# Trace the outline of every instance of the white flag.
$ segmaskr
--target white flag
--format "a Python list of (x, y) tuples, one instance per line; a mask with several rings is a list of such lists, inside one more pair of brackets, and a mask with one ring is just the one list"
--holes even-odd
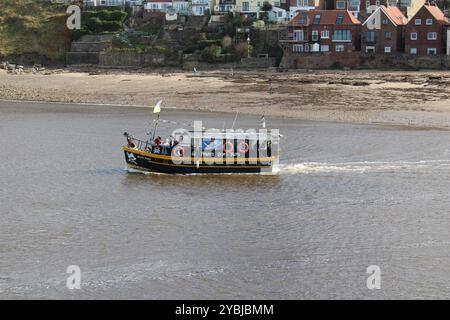
[(154, 108), (153, 114), (154, 113), (160, 113), (161, 110), (160, 105), (162, 104), (162, 100), (159, 100), (156, 104)]

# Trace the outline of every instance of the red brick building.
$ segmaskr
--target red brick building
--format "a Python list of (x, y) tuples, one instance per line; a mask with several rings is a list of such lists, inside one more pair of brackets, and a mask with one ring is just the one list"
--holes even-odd
[(382, 5), (377, 8), (365, 21), (362, 26), (362, 52), (369, 53), (383, 53), (388, 54), (404, 51), (404, 33), (405, 27), (408, 21), (398, 7), (391, 6), (387, 7)]
[(422, 56), (425, 55), (429, 55), (446, 54), (446, 49), (447, 30), (450, 26), (450, 23), (441, 10), (435, 5), (425, 5), (410, 19), (405, 28), (405, 52), (414, 55)]
[(359, 51), (361, 42), (360, 36), (361, 28), (361, 22), (357, 19), (347, 10), (311, 10), (299, 12), (288, 24), (288, 50), (295, 52), (336, 52), (341, 53), (346, 52)]

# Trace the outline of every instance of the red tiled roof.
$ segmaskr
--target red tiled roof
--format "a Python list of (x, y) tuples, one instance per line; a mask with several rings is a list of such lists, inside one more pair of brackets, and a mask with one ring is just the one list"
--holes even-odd
[(292, 26), (296, 25), (300, 25), (299, 22), (301, 16), (306, 14), (305, 22), (302, 26), (307, 26), (312, 25), (315, 15), (320, 14), (321, 17), (318, 25), (335, 25), (338, 14), (343, 14), (344, 18), (341, 25), (358, 25), (362, 23), (356, 18), (347, 10), (310, 10), (308, 11), (299, 11), (297, 15), (288, 23)]
[(450, 23), (447, 17), (446, 18), (444, 14), (437, 6), (433, 5), (424, 5), (424, 6), (437, 21), (443, 24), (445, 24), (449, 25)]
[(407, 19), (397, 6), (381, 6), (382, 9), (391, 20), (397, 25), (407, 25), (405, 24), (409, 21)]

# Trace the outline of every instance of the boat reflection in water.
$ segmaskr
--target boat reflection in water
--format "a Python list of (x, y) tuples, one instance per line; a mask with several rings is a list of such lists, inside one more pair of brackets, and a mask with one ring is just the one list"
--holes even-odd
[(274, 173), (278, 172), (279, 150), (279, 131), (275, 129), (269, 130), (265, 128), (265, 121), (262, 129), (233, 129), (221, 130), (204, 128), (201, 121), (195, 121), (193, 126), (194, 130), (176, 129), (169, 138), (164, 140), (156, 134), (156, 128), (159, 118), (155, 121), (155, 128), (148, 141), (140, 140), (125, 132), (127, 143), (123, 148), (128, 168), (134, 170), (172, 174), (213, 174), (236, 173)]

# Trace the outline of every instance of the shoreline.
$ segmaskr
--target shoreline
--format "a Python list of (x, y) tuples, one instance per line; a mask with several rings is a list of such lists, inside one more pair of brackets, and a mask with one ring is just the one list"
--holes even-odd
[(306, 71), (293, 72), (233, 71), (222, 70), (193, 73), (194, 72), (147, 73), (119, 72), (108, 69), (106, 73), (98, 72), (73, 72), (65, 70), (49, 74), (8, 74), (0, 69), (0, 99), (4, 101), (59, 103), (125, 107), (143, 107), (150, 106), (160, 99), (164, 100), (163, 108), (198, 111), (262, 115), (303, 120), (398, 126), (405, 126), (413, 128), (450, 130), (450, 71), (355, 71)]

